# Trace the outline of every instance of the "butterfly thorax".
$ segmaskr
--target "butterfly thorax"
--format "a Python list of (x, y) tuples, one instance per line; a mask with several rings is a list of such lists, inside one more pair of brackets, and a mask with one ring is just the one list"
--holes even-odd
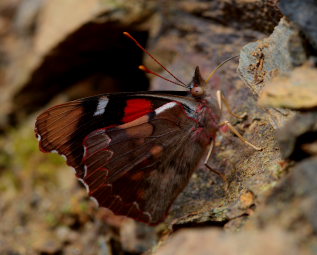
[(216, 107), (208, 101), (205, 99), (201, 99), (196, 110), (196, 118), (197, 124), (194, 129), (192, 134), (195, 141), (200, 143), (204, 146), (207, 146), (215, 136), (218, 129), (218, 125), (220, 117), (220, 115), (217, 107)]

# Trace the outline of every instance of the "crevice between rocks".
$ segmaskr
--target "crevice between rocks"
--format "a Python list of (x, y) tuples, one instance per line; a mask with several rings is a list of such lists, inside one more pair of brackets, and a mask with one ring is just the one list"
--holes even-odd
[(143, 53), (132, 41), (122, 35), (122, 31), (128, 31), (132, 33), (142, 45), (146, 45), (148, 37), (148, 32), (139, 30), (135, 31), (129, 27), (123, 27), (115, 24), (105, 23), (93, 23), (91, 22), (83, 26), (67, 38), (48, 53), (33, 74), (31, 78), (13, 98), (15, 107), (10, 117), (11, 125), (15, 125), (26, 116), (40, 109), (56, 96), (62, 92), (66, 94), (69, 100), (110, 92), (125, 91), (143, 91), (148, 89), (149, 82), (144, 72), (140, 71), (137, 67), (142, 63)]

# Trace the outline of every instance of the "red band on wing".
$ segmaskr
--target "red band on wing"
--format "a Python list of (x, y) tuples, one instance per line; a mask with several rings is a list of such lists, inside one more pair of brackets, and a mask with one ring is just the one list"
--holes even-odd
[(126, 123), (134, 120), (153, 111), (153, 107), (152, 102), (146, 99), (129, 99), (131, 100), (127, 100), (127, 105), (124, 110), (124, 114), (125, 113), (123, 118), (122, 121)]

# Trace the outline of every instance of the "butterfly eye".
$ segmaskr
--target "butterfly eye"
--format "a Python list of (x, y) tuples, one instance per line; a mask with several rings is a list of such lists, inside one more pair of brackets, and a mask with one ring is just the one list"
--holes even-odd
[(191, 92), (192, 96), (197, 97), (204, 95), (204, 89), (201, 87), (193, 87), (191, 90)]

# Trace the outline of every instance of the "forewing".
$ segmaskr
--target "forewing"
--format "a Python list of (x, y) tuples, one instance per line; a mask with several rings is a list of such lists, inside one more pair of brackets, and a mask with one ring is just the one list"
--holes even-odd
[(134, 93), (128, 93), (108, 94), (77, 100), (53, 107), (47, 110), (37, 117), (35, 128), (35, 133), (40, 143), (40, 147), (43, 152), (56, 152), (66, 157), (68, 165), (72, 166), (76, 171), (77, 177), (82, 178), (85, 172), (83, 162), (82, 163), (84, 151), (82, 144), (85, 137), (92, 131), (105, 127), (120, 125), (134, 120), (151, 112), (158, 107), (172, 100), (185, 98), (186, 92), (145, 92), (140, 94)]
[(197, 126), (196, 120), (190, 116), (181, 103), (171, 102), (161, 106), (153, 112), (128, 123), (114, 127), (101, 128), (90, 133), (84, 140), (85, 156), (83, 162), (86, 171), (83, 178), (84, 183), (89, 187), (89, 195), (95, 198), (101, 206), (109, 208), (116, 214), (125, 215), (150, 224), (156, 224), (163, 220), (171, 204), (187, 183), (203, 152), (205, 146), (196, 142), (192, 132)]

